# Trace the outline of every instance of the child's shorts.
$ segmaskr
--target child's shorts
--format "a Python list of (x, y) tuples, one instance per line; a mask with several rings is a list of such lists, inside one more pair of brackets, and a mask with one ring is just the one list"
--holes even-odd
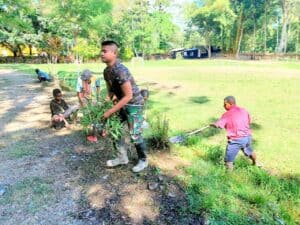
[(245, 155), (249, 157), (250, 156), (251, 156), (253, 151), (252, 146), (252, 139), (251, 134), (250, 136), (244, 137), (237, 139), (232, 140), (228, 140), (227, 148), (226, 149), (225, 162), (233, 162), (235, 159), (240, 149), (241, 150), (242, 150)]

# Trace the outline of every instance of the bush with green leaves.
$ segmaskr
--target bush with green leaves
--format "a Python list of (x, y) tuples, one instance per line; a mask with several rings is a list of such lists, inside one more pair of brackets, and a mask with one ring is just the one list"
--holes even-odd
[(81, 120), (81, 124), (83, 127), (84, 131), (88, 134), (90, 130), (94, 127), (100, 128), (98, 127), (100, 127), (106, 131), (112, 138), (112, 139), (117, 140), (122, 136), (122, 124), (117, 114), (113, 114), (112, 116), (107, 119), (103, 120), (103, 114), (114, 105), (110, 102), (103, 101), (99, 101), (95, 104), (92, 104), (88, 103), (86, 107), (82, 108), (83, 117)]
[(168, 149), (170, 148), (170, 144), (168, 135), (169, 131), (169, 123), (165, 116), (160, 116), (162, 115), (158, 114), (156, 116), (151, 119), (150, 120), (151, 133), (149, 138), (148, 139), (148, 143), (152, 148), (157, 149), (163, 150), (164, 149)]

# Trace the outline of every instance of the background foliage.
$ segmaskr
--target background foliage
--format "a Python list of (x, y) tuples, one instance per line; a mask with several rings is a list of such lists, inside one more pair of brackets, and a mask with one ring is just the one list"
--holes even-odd
[[(101, 40), (114, 39), (121, 44), (121, 56), (125, 59), (129, 59), (134, 56), (142, 56), (154, 54), (164, 54), (169, 52), (172, 48), (205, 46), (210, 54), (211, 46), (218, 46), (226, 53), (232, 53), (237, 55), (241, 52), (262, 53), (274, 53), (299, 52), (300, 32), (299, 20), (300, 16), (300, 0), (205, 0), (183, 1), (177, 5), (168, 0), (157, 0), (153, 1), (145, 0), (116, 0), (112, 1), (102, 0), (71, 1), (43, 0), (39, 1), (27, 0), (18, 0), (14, 1), (0, 0), (0, 44), (6, 47), (16, 56), (21, 56), (26, 45), (30, 50), (29, 55), (33, 46), (38, 48), (40, 52), (45, 51), (54, 63), (62, 56), (70, 56), (71, 60), (79, 59), (85, 60), (97, 57), (99, 52)], [(175, 24), (176, 17), (184, 18), (183, 22)]]

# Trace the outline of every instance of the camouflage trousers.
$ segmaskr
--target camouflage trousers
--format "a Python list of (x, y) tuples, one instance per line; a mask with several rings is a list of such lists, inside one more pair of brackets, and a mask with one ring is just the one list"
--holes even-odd
[(137, 105), (127, 105), (120, 111), (120, 115), (122, 122), (127, 122), (130, 136), (131, 140), (131, 142), (135, 144), (139, 144), (144, 142), (143, 135), (143, 131), (142, 127), (144, 119), (143, 116), (143, 106)]

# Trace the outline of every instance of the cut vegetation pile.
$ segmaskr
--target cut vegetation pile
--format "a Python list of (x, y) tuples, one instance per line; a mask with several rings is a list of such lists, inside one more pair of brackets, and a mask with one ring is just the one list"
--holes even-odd
[(95, 132), (102, 133), (100, 132), (104, 131), (109, 135), (110, 135), (112, 139), (117, 140), (122, 136), (122, 124), (118, 115), (117, 114), (113, 114), (110, 118), (104, 120), (102, 117), (105, 112), (112, 107), (112, 103), (101, 100), (103, 101), (99, 101), (94, 105), (89, 103), (87, 106), (82, 109), (83, 117), (82, 119), (81, 117), (81, 126), (82, 124), (84, 130), (87, 134), (92, 130)]

